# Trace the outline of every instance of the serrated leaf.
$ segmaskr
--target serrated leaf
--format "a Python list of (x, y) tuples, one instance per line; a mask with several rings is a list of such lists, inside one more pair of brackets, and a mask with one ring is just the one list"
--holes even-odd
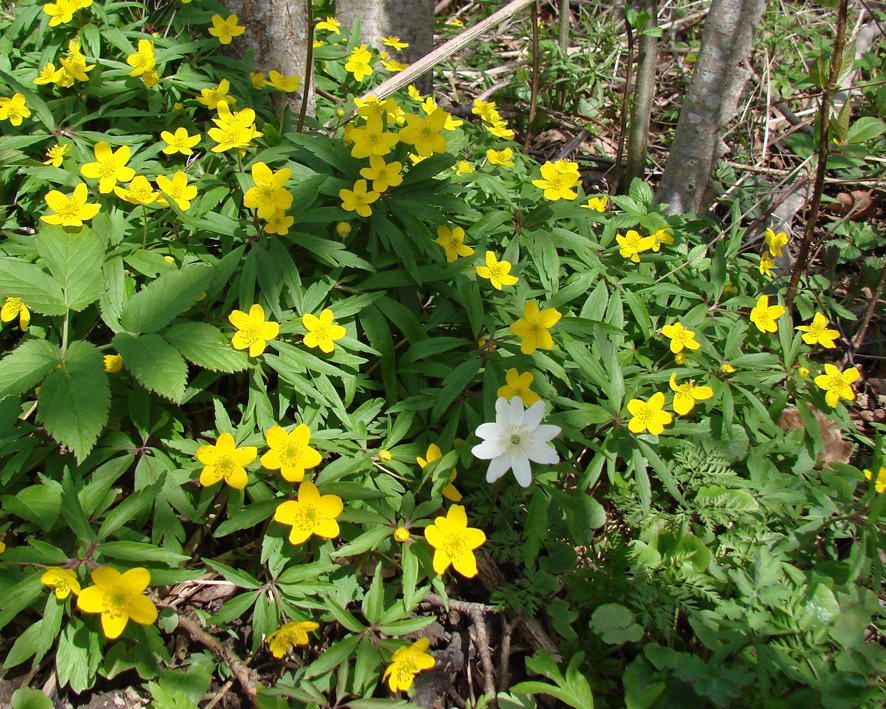
[(858, 118), (849, 128), (845, 140), (849, 143), (862, 143), (877, 137), (886, 132), (886, 123), (877, 118), (869, 116)]
[(73, 451), (78, 461), (82, 461), (94, 446), (107, 420), (110, 403), (110, 392), (107, 374), (104, 370), (102, 354), (95, 345), (85, 341), (74, 341), (68, 348), (62, 367), (51, 371), (42, 382), (38, 398), (37, 418), (54, 439)]
[(132, 333), (149, 333), (158, 330), (166, 325), (187, 308), (197, 302), (201, 294), (206, 291), (212, 278), (214, 269), (197, 264), (186, 266), (179, 270), (167, 272), (147, 285), (139, 292), (129, 299), (123, 307), (120, 319), (122, 326)]
[(30, 309), (45, 315), (64, 315), (67, 311), (64, 300), (64, 295), (61, 288), (57, 282), (36, 265), (24, 262), (17, 259), (0, 259), (0, 295), (20, 298)]
[(24, 393), (37, 385), (51, 369), (61, 363), (60, 350), (58, 346), (44, 340), (29, 340), (24, 342), (0, 361), (0, 398)]
[(86, 228), (81, 229), (79, 233), (71, 234), (58, 227), (52, 226), (43, 228), (35, 239), (38, 251), (55, 279), (62, 288), (67, 306), (70, 310), (80, 311), (100, 298), (103, 291), (103, 280), (102, 267), (105, 252), (103, 244), (93, 230)]
[(184, 322), (172, 326), (164, 332), (165, 339), (175, 347), (188, 360), (205, 369), (230, 373), (245, 370), (249, 365), (249, 357), (245, 350), (235, 350), (230, 341), (219, 329), (206, 323)]
[(175, 348), (158, 335), (146, 334), (135, 336), (125, 333), (117, 333), (111, 343), (123, 357), (125, 368), (146, 388), (174, 401), (180, 401), (185, 391), (188, 368), (186, 362)]

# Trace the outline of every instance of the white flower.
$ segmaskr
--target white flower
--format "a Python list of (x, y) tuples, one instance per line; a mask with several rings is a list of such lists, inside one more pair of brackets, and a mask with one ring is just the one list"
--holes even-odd
[(498, 398), (495, 405), (496, 422), (481, 424), (476, 430), (476, 435), (485, 440), (471, 449), (476, 458), (490, 460), (486, 478), (490, 483), (501, 477), (511, 468), (521, 487), (528, 487), (531, 481), (530, 461), (543, 464), (554, 464), (559, 462), (559, 456), (552, 446), (546, 445), (562, 431), (558, 426), (540, 424), (545, 408), (544, 401), (538, 401), (525, 410), (521, 399), (515, 396), (509, 401), (503, 397)]

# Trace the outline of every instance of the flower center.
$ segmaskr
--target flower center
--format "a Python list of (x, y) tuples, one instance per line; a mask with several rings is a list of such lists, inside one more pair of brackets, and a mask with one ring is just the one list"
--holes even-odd
[(243, 333), (243, 339), (248, 346), (261, 339), (260, 335), (261, 323), (249, 322), (246, 326), (240, 329), (240, 332)]
[(517, 434), (512, 434), (510, 437), (510, 442), (512, 446), (519, 446), (521, 442), (521, 436)]
[(317, 526), (320, 520), (319, 516), (319, 512), (313, 504), (299, 502), (300, 507), (298, 511), (295, 515), (292, 524), (293, 527), (302, 531), (313, 531)]
[(493, 279), (499, 280), (507, 274), (505, 267), (503, 263), (498, 263), (490, 267), (490, 272)]
[(103, 604), (104, 608), (103, 612), (113, 617), (118, 617), (124, 615), (128, 616), (129, 599), (130, 593), (124, 588), (119, 586), (115, 586), (107, 589), (104, 594), (103, 599)]
[[(465, 542), (461, 534), (456, 533), (448, 535), (443, 545), (443, 550), (446, 555), (455, 562), (461, 561), (467, 550)], [(411, 668), (413, 663), (407, 661)]]
[(99, 160), (99, 174), (100, 178), (112, 177), (116, 175), (117, 167), (112, 157), (104, 160)]
[(300, 443), (294, 442), (288, 442), (284, 447), (281, 457), (283, 464), (287, 466), (293, 466), (297, 465), (303, 451), (303, 447)]
[(57, 212), (62, 218), (76, 218), (79, 211), (79, 204), (74, 198), (68, 197), (63, 205), (61, 210)]
[(835, 375), (828, 378), (828, 390), (839, 390), (843, 388), (843, 382), (842, 375)]

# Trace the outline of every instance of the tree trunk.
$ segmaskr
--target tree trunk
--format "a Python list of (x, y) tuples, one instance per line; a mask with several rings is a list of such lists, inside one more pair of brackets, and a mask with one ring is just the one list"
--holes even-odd
[[(238, 16), (238, 22), (247, 28), (241, 39), (255, 51), (255, 70), (267, 73), (273, 69), (288, 76), (296, 74), (302, 77), (302, 91), (308, 90), (309, 113), (313, 114), (313, 91), (305, 78), (309, 31), (311, 19), (308, 12), (309, 0), (227, 0), (226, 5), (230, 11)], [(289, 94), (295, 110), (300, 106), (301, 99), (299, 95)]]
[(669, 158), (656, 197), (657, 203), (668, 203), (668, 213), (699, 212), (706, 207), (712, 190), (711, 175), (717, 161), (728, 149), (720, 138), (719, 131), (736, 115), (739, 96), (748, 74), (739, 66), (749, 55), (754, 33), (765, 6), (765, 0), (713, 0), (704, 28), (700, 54), (680, 116)]
[(657, 0), (641, 0), (637, 4), (640, 11), (648, 13), (650, 18), (646, 25), (642, 28), (638, 38), (638, 67), (630, 118), (630, 127), (628, 135), (628, 150), (625, 171), (618, 191), (623, 194), (627, 192), (631, 182), (635, 178), (644, 179), (651, 111), (655, 92), (658, 52), (658, 41), (656, 37), (642, 32), (657, 26)]

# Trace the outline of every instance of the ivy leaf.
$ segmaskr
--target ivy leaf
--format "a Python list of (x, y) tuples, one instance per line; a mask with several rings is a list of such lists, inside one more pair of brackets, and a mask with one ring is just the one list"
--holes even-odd
[(37, 385), (51, 369), (61, 363), (60, 350), (58, 346), (44, 340), (27, 340), (0, 361), (0, 398), (12, 395), (22, 394)]
[(234, 349), (230, 340), (216, 327), (206, 323), (184, 322), (172, 326), (164, 332), (165, 339), (175, 347), (188, 360), (205, 369), (230, 373), (245, 370), (249, 365), (249, 359), (246, 350), (239, 351)]
[(110, 403), (110, 391), (107, 375), (104, 371), (102, 354), (95, 345), (85, 341), (74, 341), (69, 347), (61, 368), (52, 370), (43, 381), (38, 398), (37, 417), (54, 439), (74, 452), (78, 462), (82, 462), (91, 450), (107, 420)]
[(134, 333), (148, 333), (156, 331), (164, 327), (187, 308), (196, 303), (209, 286), (214, 268), (195, 264), (165, 273), (147, 285), (139, 292), (129, 299), (123, 307), (120, 319), (121, 325), (128, 331)]
[(64, 292), (65, 303), (70, 310), (80, 311), (101, 297), (104, 287), (102, 269), (105, 253), (103, 244), (92, 229), (84, 228), (77, 234), (70, 234), (60, 227), (52, 226), (43, 228), (36, 238), (36, 244), (41, 257)]
[(18, 297), (30, 308), (39, 313), (52, 316), (65, 314), (67, 310), (61, 286), (38, 266), (15, 259), (0, 259), (0, 292), (9, 297)]
[(187, 378), (188, 368), (186, 362), (175, 348), (159, 336), (154, 334), (145, 334), (137, 336), (119, 332), (112, 340), (113, 345), (123, 357), (125, 367), (146, 388), (178, 403), (184, 395)]

